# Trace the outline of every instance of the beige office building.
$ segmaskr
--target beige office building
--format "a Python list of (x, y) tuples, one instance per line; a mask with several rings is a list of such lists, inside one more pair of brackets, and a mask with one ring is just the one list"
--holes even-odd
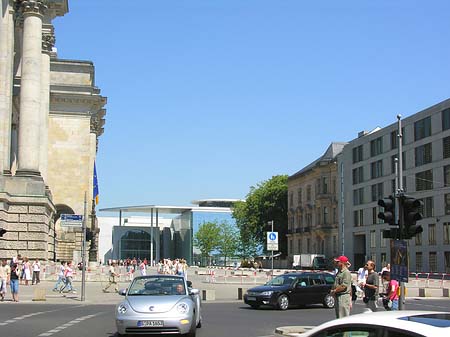
[[(450, 272), (450, 99), (441, 102), (402, 120), (402, 134), (403, 185), (406, 194), (423, 201), (422, 220), (417, 223), (423, 227), (423, 233), (408, 241), (409, 259), (409, 271), (414, 272)], [(395, 115), (393, 115), (393, 124), (383, 128), (377, 128), (371, 132), (361, 132), (358, 137), (345, 146), (338, 158), (339, 175), (343, 180), (343, 188), (338, 189), (343, 198), (343, 230), (340, 234), (343, 251), (353, 263), (354, 268), (361, 267), (368, 258), (377, 262), (377, 269), (390, 260), (389, 239), (385, 239), (381, 233), (390, 227), (377, 218), (380, 208), (377, 204), (378, 200), (394, 193), (395, 187), (395, 159), (398, 155), (398, 128)]]
[(339, 246), (338, 228), (339, 218), (337, 187), (339, 182), (337, 174), (337, 156), (342, 150), (346, 143), (332, 143), (321, 157), (288, 178), (288, 264), (292, 265), (293, 255), (304, 253), (311, 253), (324, 254), (330, 258), (337, 255)]
[[(80, 250), (81, 234), (78, 229), (62, 229), (59, 225), (58, 216), (63, 213), (83, 214), (85, 190), (88, 196), (88, 214), (91, 215), (92, 204), (93, 170), (98, 144), (98, 138), (103, 132), (106, 98), (102, 97), (94, 81), (94, 67), (91, 61), (59, 60), (54, 46), (55, 36), (52, 21), (68, 13), (68, 0), (0, 0), (0, 226), (8, 231), (0, 240), (0, 258), (10, 258), (18, 254), (32, 258), (70, 260)], [(94, 239), (89, 258), (96, 260), (96, 243)], [(89, 220), (89, 226), (95, 226), (95, 216)]]

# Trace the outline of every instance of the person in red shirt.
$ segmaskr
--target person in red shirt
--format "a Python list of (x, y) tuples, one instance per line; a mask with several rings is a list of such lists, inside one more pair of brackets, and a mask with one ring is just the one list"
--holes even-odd
[(398, 310), (398, 306), (399, 296), (398, 297), (399, 284), (397, 280), (393, 279), (391, 279), (391, 276), (389, 271), (384, 271), (382, 274), (382, 279), (389, 283), (386, 290), (386, 294), (383, 299), (383, 303), (387, 311), (388, 310)]

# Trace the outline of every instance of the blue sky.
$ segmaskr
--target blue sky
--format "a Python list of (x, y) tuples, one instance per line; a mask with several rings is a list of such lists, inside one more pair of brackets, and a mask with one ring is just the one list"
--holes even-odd
[(395, 123), (397, 114), (408, 116), (450, 97), (450, 19), (450, 1), (388, 0), (323, 1), (277, 0), (164, 0), (132, 1), (105, 0), (69, 0), (70, 13), (54, 21), (58, 56), (65, 59), (92, 60), (96, 66), (96, 84), (108, 99), (105, 132), (100, 138), (97, 165), (100, 194), (99, 208), (127, 205), (155, 204), (184, 205), (201, 198), (245, 198), (251, 186), (278, 174), (292, 174), (322, 155), (332, 141), (348, 141), (356, 137), (358, 132)]

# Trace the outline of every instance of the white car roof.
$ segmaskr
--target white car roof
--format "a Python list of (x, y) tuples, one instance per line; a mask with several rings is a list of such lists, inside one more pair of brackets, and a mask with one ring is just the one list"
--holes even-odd
[(333, 320), (325, 323), (299, 336), (310, 336), (317, 332), (327, 328), (360, 324), (373, 326), (396, 328), (401, 329), (426, 336), (432, 336), (436, 337), (441, 336), (450, 336), (450, 319), (447, 318), (448, 322), (445, 326), (438, 326), (424, 322), (418, 322), (400, 318), (425, 315), (437, 315), (442, 314), (450, 316), (450, 312), (424, 311), (412, 311), (405, 310), (401, 311), (392, 311), (368, 312), (355, 315), (351, 315), (347, 317)]

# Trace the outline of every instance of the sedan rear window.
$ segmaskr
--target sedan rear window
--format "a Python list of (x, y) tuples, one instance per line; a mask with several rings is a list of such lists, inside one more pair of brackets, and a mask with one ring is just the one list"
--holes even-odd
[(407, 321), (411, 321), (428, 325), (436, 327), (450, 327), (450, 314), (443, 313), (445, 314), (427, 314), (411, 316), (403, 317), (399, 318), (399, 319)]

